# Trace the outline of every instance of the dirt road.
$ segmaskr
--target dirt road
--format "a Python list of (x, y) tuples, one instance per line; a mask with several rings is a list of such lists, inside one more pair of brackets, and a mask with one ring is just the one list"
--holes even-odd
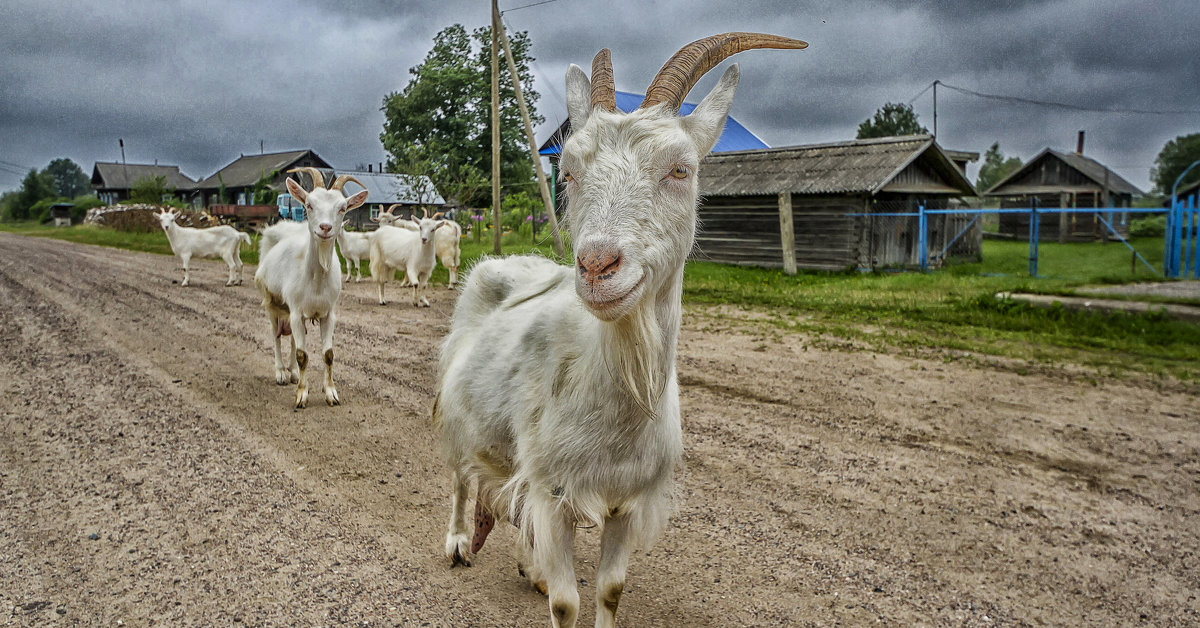
[[(455, 293), (438, 288), (431, 309), (413, 309), (392, 285), (393, 304), (379, 307), (368, 284), (350, 284), (342, 296), (335, 344), (341, 407), (323, 406), (318, 372), (309, 374), (317, 401), (303, 412), (290, 410), (293, 388), (273, 384), (268, 323), (251, 284), (225, 289), (220, 262), (202, 262), (184, 289), (174, 258), (0, 234), (0, 624), (141, 625), (260, 625), (547, 626), (546, 600), (523, 584), (510, 553), (512, 530), (499, 525), (472, 569), (449, 569), (441, 553), (450, 486), (429, 422), (438, 342), (445, 332)], [(972, 364), (819, 348), (803, 335), (780, 335), (731, 310), (689, 308), (679, 354), (687, 466), (681, 471), (677, 516), (654, 549), (634, 555), (618, 619), (625, 626), (1200, 625), (1200, 401), (1185, 387), (1050, 374), (1027, 375)], [(585, 626), (591, 623), (597, 530), (581, 530), (577, 562)]]

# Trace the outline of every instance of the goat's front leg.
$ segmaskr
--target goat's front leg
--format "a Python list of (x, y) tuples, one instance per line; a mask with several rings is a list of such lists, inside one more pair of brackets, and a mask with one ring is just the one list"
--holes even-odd
[(190, 255), (181, 255), (180, 257), (182, 264), (184, 275), (182, 286), (188, 286), (190, 281), (189, 273), (189, 269)]
[(579, 598), (573, 566), (573, 544), (575, 532), (574, 522), (557, 506), (558, 498), (551, 495), (548, 489), (530, 489), (529, 495), (530, 519), (537, 536), (534, 545), (535, 562), (546, 578), (553, 628), (573, 628), (576, 624), (579, 607)]
[(471, 566), (470, 537), (468, 533), (470, 529), (466, 521), (466, 507), (469, 489), (469, 479), (467, 475), (456, 469), (452, 476), (451, 514), (445, 546), (445, 554), (450, 561), (451, 567), (458, 565)]
[(425, 295), (428, 291), (428, 277), (419, 277), (417, 292), (420, 296), (419, 298), (421, 306), (426, 307), (430, 307), (430, 303)]
[(597, 572), (596, 615), (595, 628), (614, 628), (616, 611), (623, 590), (631, 547), (629, 542), (630, 518), (627, 513), (617, 513), (606, 517), (603, 526), (600, 561)]
[(295, 357), (298, 368), (298, 378), (295, 405), (297, 409), (306, 408), (307, 400), (306, 368), (308, 363), (308, 355), (306, 351), (306, 329), (302, 315), (296, 311), (291, 311), (290, 320), (293, 341), (295, 348)]
[[(384, 274), (379, 277), (376, 280), (378, 291), (378, 299), (379, 305), (386, 305), (386, 301), (384, 297), (384, 285), (386, 281), (386, 274)], [(390, 273), (390, 270), (385, 272)]]
[(335, 313), (331, 311), (326, 317), (320, 320), (320, 324), (322, 343), (322, 353), (325, 365), (325, 373), (324, 388), (327, 404), (331, 406), (340, 404), (340, 400), (333, 381), (333, 334), (336, 321)]

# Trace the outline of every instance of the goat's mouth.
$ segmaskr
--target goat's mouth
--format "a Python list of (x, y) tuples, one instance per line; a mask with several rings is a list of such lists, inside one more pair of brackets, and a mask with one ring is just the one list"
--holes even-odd
[(328, 242), (328, 241), (332, 241), (336, 238), (335, 234), (329, 233), (331, 234), (326, 234), (319, 232), (314, 232), (315, 234), (320, 240)]
[(610, 321), (618, 319), (628, 311), (629, 305), (636, 302), (640, 296), (645, 284), (646, 277), (644, 273), (636, 283), (618, 295), (605, 294), (597, 295), (590, 291), (586, 291), (581, 297), (584, 303), (592, 313), (603, 320)]

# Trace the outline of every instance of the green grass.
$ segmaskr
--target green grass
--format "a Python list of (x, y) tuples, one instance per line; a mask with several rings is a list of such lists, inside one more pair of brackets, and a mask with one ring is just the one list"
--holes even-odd
[[(685, 272), (684, 299), (687, 304), (732, 306), (757, 311), (764, 325), (779, 332), (798, 331), (812, 334), (814, 341), (841, 346), (939, 356), (948, 360), (982, 355), (1012, 358), (1026, 367), (1080, 365), (1101, 374), (1134, 373), (1172, 376), (1191, 383), (1200, 378), (1200, 325), (1169, 320), (1159, 314), (1139, 315), (1078, 312), (1061, 308), (1039, 309), (993, 296), (1001, 292), (1029, 292), (1067, 296), (1084, 284), (1142, 281), (1156, 278), (1139, 260), (1131, 271), (1131, 252), (1122, 243), (1043, 243), (1040, 248), (1039, 278), (1028, 278), (1028, 242), (984, 241), (983, 263), (958, 264), (931, 273), (801, 273), (790, 277), (777, 270), (737, 267), (707, 262), (690, 262)], [(0, 230), (164, 254), (171, 253), (164, 234), (124, 234), (93, 227), (60, 228), (4, 224)], [(538, 247), (530, 243), (528, 236), (505, 235), (504, 254), (536, 252), (553, 257), (548, 240)], [(465, 237), (462, 246), (463, 268), (492, 251), (491, 234), (484, 233), (481, 243)], [(1138, 251), (1157, 268), (1161, 263), (1162, 239), (1149, 238), (1133, 242)], [(722, 310), (705, 308), (699, 316), (714, 319), (733, 315)], [(245, 263), (255, 263), (258, 249), (247, 247), (241, 252)], [(432, 281), (446, 282), (447, 271), (439, 264)]]

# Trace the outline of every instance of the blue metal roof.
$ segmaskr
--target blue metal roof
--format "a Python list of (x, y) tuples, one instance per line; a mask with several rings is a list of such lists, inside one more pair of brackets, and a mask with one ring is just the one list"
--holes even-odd
[[(713, 153), (769, 148), (768, 145), (743, 126), (733, 116), (728, 116), (721, 136), (712, 150)], [(638, 108), (644, 99), (644, 95), (619, 91), (615, 91), (617, 108), (626, 113), (631, 112)], [(562, 149), (557, 143), (550, 143), (538, 152), (542, 155), (558, 155)], [(680, 108), (679, 115), (689, 115), (695, 108), (697, 104), (684, 102)]]

